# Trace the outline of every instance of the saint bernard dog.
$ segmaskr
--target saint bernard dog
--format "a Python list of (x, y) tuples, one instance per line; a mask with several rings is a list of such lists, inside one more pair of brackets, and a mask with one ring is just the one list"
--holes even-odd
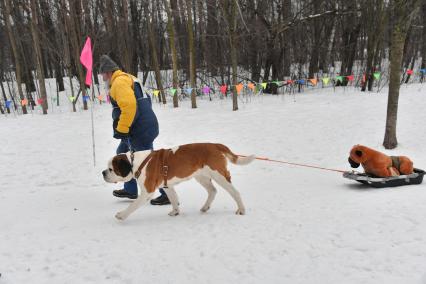
[(238, 207), (236, 214), (241, 215), (245, 215), (245, 208), (239, 193), (231, 183), (231, 175), (227, 168), (227, 160), (238, 165), (244, 165), (248, 164), (254, 160), (255, 156), (242, 157), (235, 154), (226, 146), (221, 144), (207, 143), (196, 143), (183, 145), (170, 149), (162, 149), (154, 151), (141, 151), (116, 155), (108, 163), (108, 168), (102, 172), (103, 177), (105, 181), (110, 183), (127, 182), (134, 178), (136, 179), (139, 186), (140, 192), (139, 196), (124, 210), (117, 213), (115, 217), (120, 220), (124, 220), (138, 208), (151, 199), (156, 189), (162, 187), (166, 193), (172, 205), (172, 210), (168, 215), (175, 216), (179, 214), (179, 204), (177, 195), (174, 186), (181, 182), (194, 178), (207, 190), (208, 196), (204, 205), (202, 206), (201, 211), (205, 212), (209, 209), (217, 191), (212, 182), (213, 180), (227, 191), (235, 201)]

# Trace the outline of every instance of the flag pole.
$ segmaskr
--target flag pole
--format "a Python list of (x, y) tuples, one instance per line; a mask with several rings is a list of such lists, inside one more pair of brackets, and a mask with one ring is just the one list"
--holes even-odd
[[(89, 36), (88, 36), (85, 43), (80, 55), (80, 61), (81, 63), (87, 70), (85, 82), (85, 86), (84, 86), (86, 89), (86, 85), (89, 85), (93, 97), (94, 88), (93, 87), (93, 79), (92, 81), (93, 75), (92, 71), (93, 65), (93, 60), (91, 40)], [(94, 167), (96, 167), (95, 147), (94, 128), (94, 120), (93, 113), (94, 103), (92, 99), (91, 104), (91, 111), (92, 141), (93, 159)], [(84, 97), (83, 99), (90, 100), (90, 95), (87, 95), (85, 99)]]
[[(93, 159), (94, 167), (96, 167), (96, 163), (95, 148), (95, 144), (94, 127), (94, 118), (93, 114), (94, 102), (93, 96), (94, 92), (94, 88), (92, 83), (90, 86), (90, 87), (92, 95), (91, 106), (91, 118), (92, 136), (92, 141)], [(90, 98), (89, 99), (90, 101)]]

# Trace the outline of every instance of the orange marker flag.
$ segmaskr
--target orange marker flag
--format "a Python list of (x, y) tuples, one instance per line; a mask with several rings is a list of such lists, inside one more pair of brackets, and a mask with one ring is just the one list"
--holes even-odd
[(248, 88), (250, 88), (253, 92), (255, 89), (255, 85), (253, 83), (249, 83), (247, 84)]
[(239, 94), (243, 88), (243, 84), (239, 83), (241, 84), (239, 84), (235, 86), (237, 91), (237, 94)]
[(315, 78), (311, 79), (308, 80), (315, 86), (316, 85), (318, 80)]

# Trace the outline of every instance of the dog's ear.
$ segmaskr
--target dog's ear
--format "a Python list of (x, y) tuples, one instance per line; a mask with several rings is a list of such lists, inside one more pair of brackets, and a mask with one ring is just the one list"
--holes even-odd
[(132, 168), (131, 164), (130, 163), (125, 154), (121, 154), (116, 156), (115, 156), (112, 161), (112, 163), (113, 169), (116, 175), (123, 177), (125, 177), (131, 172)]
[(363, 155), (362, 151), (358, 150), (356, 150), (355, 153), (358, 157), (362, 157), (362, 153)]

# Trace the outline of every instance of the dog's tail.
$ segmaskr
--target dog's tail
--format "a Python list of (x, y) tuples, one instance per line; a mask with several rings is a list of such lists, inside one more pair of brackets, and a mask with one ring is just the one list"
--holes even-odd
[(250, 163), (256, 158), (254, 155), (246, 156), (239, 156), (235, 154), (226, 146), (222, 144), (216, 144), (219, 150), (224, 154), (226, 158), (234, 164), (241, 165), (246, 165)]

